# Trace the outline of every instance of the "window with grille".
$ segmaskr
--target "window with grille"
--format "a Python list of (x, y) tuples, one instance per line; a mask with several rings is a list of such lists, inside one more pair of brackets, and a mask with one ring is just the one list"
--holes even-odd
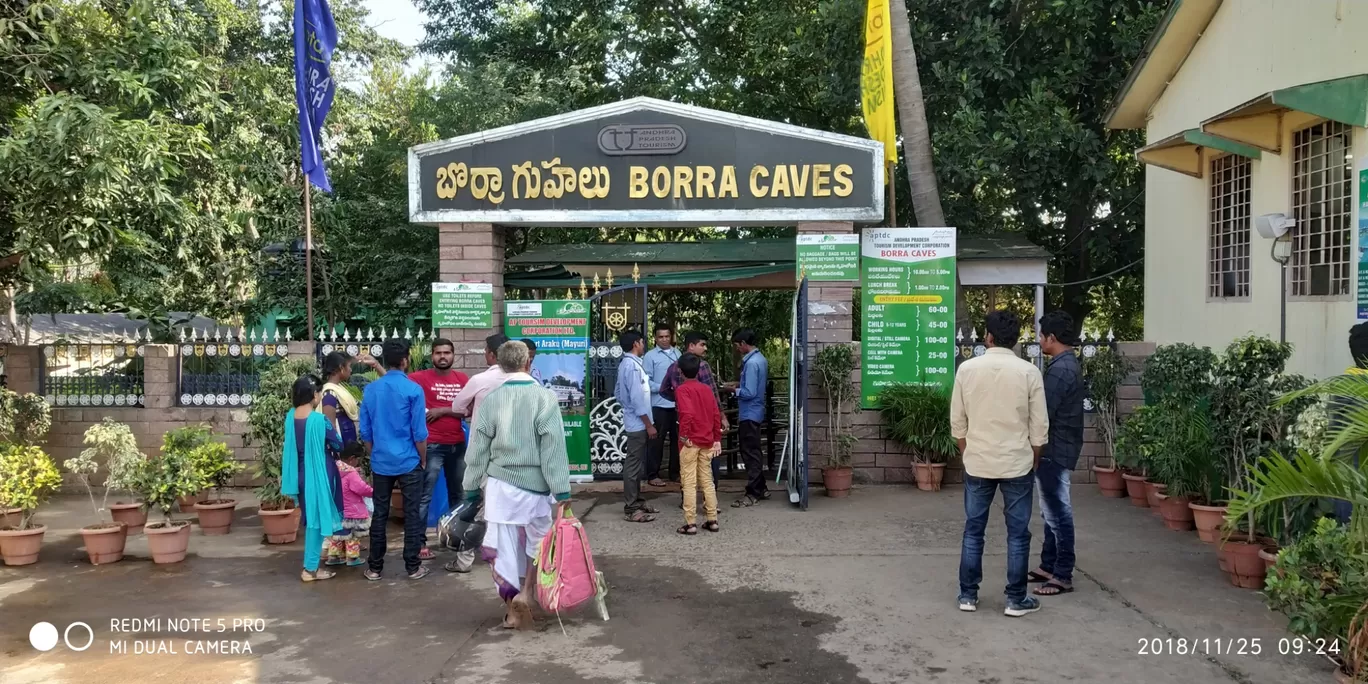
[(1352, 127), (1338, 122), (1325, 122), (1294, 132), (1292, 209), (1297, 223), (1294, 229), (1291, 279), (1293, 296), (1342, 296), (1350, 293), (1352, 194)]
[(1249, 158), (1236, 155), (1227, 155), (1211, 160), (1210, 165), (1209, 263), (1209, 298), (1248, 297), (1250, 284), (1250, 188), (1251, 162)]

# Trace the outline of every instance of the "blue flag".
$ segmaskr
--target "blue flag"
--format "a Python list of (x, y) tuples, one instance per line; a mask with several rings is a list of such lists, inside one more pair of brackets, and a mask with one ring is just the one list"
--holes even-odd
[(319, 146), (323, 122), (332, 104), (335, 92), (335, 84), (330, 72), (331, 57), (337, 42), (337, 33), (327, 0), (297, 0), (294, 13), (294, 36), (296, 95), (302, 154), (302, 169), (315, 186), (326, 192), (332, 191), (324, 166), (322, 152)]

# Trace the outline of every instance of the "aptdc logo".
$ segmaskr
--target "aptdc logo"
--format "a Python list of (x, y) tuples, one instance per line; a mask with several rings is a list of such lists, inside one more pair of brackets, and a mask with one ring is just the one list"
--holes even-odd
[[(87, 624), (83, 622), (73, 622), (66, 627), (60, 635), (60, 639), (64, 642), (68, 649), (79, 652), (87, 650), (93, 644), (94, 638), (93, 629)], [(38, 651), (45, 652), (52, 650), (57, 644), (59, 639), (59, 632), (53, 624), (46, 622), (37, 622), (30, 630), (29, 637), (31, 645)], [(73, 643), (73, 638), (77, 641), (84, 639), (84, 643), (80, 645)]]
[(569, 302), (562, 305), (557, 311), (557, 315), (582, 314), (588, 313), (584, 304), (577, 302)]

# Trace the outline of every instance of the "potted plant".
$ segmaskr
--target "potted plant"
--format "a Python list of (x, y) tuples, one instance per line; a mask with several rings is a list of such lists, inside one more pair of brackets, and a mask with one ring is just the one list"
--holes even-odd
[(143, 499), (149, 506), (162, 512), (163, 521), (146, 525), (144, 530), (154, 563), (163, 564), (179, 562), (184, 559), (188, 548), (191, 526), (189, 521), (172, 520), (171, 511), (180, 498), (201, 491), (206, 483), (197, 471), (188, 453), (176, 449), (168, 450), (164, 449), (161, 453), (148, 461), (144, 475), (139, 482), (139, 491)]
[(216, 498), (196, 503), (194, 508), (198, 515), (201, 529), (205, 535), (225, 535), (230, 533), (237, 500), (224, 497), (223, 490), (231, 481), (234, 476), (242, 470), (242, 466), (233, 460), (233, 453), (225, 443), (212, 441), (200, 445), (190, 452), (189, 457), (201, 478), (214, 488)]
[(1111, 348), (1099, 346), (1094, 355), (1083, 359), (1083, 371), (1094, 410), (1094, 422), (1103, 446), (1107, 465), (1095, 463), (1092, 468), (1096, 476), (1098, 485), (1104, 496), (1115, 498), (1127, 497), (1126, 485), (1115, 457), (1115, 447), (1119, 429), (1118, 400), (1119, 389), (1132, 371), (1132, 363)]
[(1150, 484), (1163, 488), (1154, 495), (1166, 527), (1176, 531), (1193, 530), (1193, 512), (1188, 506), (1194, 497), (1203, 497), (1220, 478), (1215, 472), (1217, 459), (1213, 452), (1211, 423), (1205, 411), (1198, 407), (1185, 404), (1175, 397), (1165, 397), (1155, 408), (1155, 433), (1151, 438), (1155, 442), (1150, 463)]
[[(42, 397), (32, 393), (18, 394), (0, 386), (0, 445), (39, 446), (43, 441), (51, 425), (51, 409)], [(23, 512), (21, 508), (0, 503), (0, 528), (19, 528), (22, 522)]]
[(262, 524), (266, 543), (283, 544), (295, 542), (300, 521), (300, 512), (290, 497), (281, 494), (281, 459), (284, 438), (283, 427), (286, 414), (291, 408), (291, 387), (298, 377), (315, 371), (315, 364), (309, 361), (288, 360), (271, 367), (261, 374), (258, 393), (248, 411), (249, 432), (246, 436), (248, 445), (257, 447), (255, 476), (262, 484), (254, 491), (260, 502), (258, 511)]
[(911, 449), (918, 489), (926, 491), (940, 491), (946, 463), (957, 450), (957, 442), (951, 434), (949, 421), (951, 404), (950, 393), (947, 389), (934, 385), (896, 384), (884, 388), (879, 397), (880, 410), (889, 426), (890, 437)]
[(815, 357), (813, 365), (818, 375), (819, 384), (826, 396), (828, 412), (824, 434), (827, 450), (827, 466), (823, 472), (823, 481), (828, 497), (843, 497), (849, 495), (853, 477), (851, 456), (856, 438), (845, 430), (846, 407), (858, 396), (858, 390), (851, 378), (857, 367), (853, 344), (834, 344), (821, 349)]
[[(65, 461), (63, 467), (79, 480), (87, 492), (96, 522), (81, 529), (89, 561), (95, 565), (117, 562), (123, 558), (128, 524), (112, 517), (107, 522), (104, 518), (110, 491), (115, 488), (128, 489), (135, 487), (146, 461), (142, 453), (137, 449), (133, 435), (127, 425), (105, 418), (101, 423), (91, 426), (84, 435), (84, 443), (90, 445), (76, 457)], [(91, 477), (97, 473), (101, 462), (105, 463), (107, 474), (100, 503), (96, 503)], [(144, 512), (139, 527), (146, 521)]]
[[(163, 436), (162, 452), (173, 451), (187, 458), (200, 446), (211, 441), (213, 435), (211, 427), (206, 424), (194, 424), (167, 431)], [(203, 500), (203, 494), (201, 490), (196, 490), (182, 495), (177, 502), (179, 509), (182, 513), (188, 513), (193, 510), (195, 504)]]
[(1114, 449), (1114, 462), (1121, 471), (1127, 494), (1132, 505), (1144, 508), (1149, 507), (1145, 485), (1147, 479), (1145, 472), (1152, 448), (1151, 436), (1154, 432), (1154, 417), (1156, 408), (1152, 406), (1141, 406), (1131, 415), (1121, 422)]
[(53, 460), (39, 447), (8, 444), (0, 447), (0, 506), (20, 511), (17, 525), (12, 524), (0, 529), (0, 553), (6, 565), (25, 565), (36, 563), (46, 527), (33, 524), (34, 512), (61, 486), (61, 476)]

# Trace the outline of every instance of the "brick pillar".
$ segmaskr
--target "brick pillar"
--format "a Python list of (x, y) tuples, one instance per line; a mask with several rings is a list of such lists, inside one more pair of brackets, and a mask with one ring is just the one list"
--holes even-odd
[(167, 344), (145, 344), (144, 349), (144, 410), (170, 409), (176, 405), (176, 374), (173, 366), (175, 361), (175, 346)]
[(37, 393), (39, 389), (39, 375), (43, 361), (42, 348), (38, 346), (26, 346), (10, 345), (5, 348), (5, 370), (7, 387), (12, 391), (22, 394), (29, 393)]
[(287, 358), (290, 360), (316, 361), (317, 347), (316, 342), (304, 341), (291, 341), (287, 343)]
[[(851, 344), (853, 337), (852, 296), (858, 281), (810, 283), (808, 291), (808, 309), (806, 313), (808, 329), (808, 352), (810, 360), (824, 347), (836, 344)], [(810, 480), (814, 482), (821, 481), (820, 471), (826, 464), (829, 453), (825, 440), (825, 431), (829, 420), (826, 396), (815, 373), (811, 373), (808, 391)], [(866, 481), (883, 481), (882, 471), (875, 468), (875, 454), (870, 451), (878, 441), (878, 427), (874, 425), (872, 434), (859, 423), (868, 417), (861, 413), (851, 413), (849, 406), (844, 421), (862, 440), (855, 445), (853, 462)], [(855, 231), (853, 223), (847, 222), (829, 223), (800, 223), (797, 230), (801, 234), (831, 234), (850, 233)], [(859, 382), (858, 369), (851, 380)]]
[(464, 223), (460, 224), (439, 224), (439, 277), (442, 282), (473, 282), (490, 283), (493, 287), (493, 327), (486, 329), (439, 329), (438, 335), (452, 340), (457, 348), (456, 369), (472, 374), (485, 370), (484, 339), (490, 335), (503, 330), (504, 297), (503, 275), (504, 271), (505, 237), (503, 228), (487, 223)]

